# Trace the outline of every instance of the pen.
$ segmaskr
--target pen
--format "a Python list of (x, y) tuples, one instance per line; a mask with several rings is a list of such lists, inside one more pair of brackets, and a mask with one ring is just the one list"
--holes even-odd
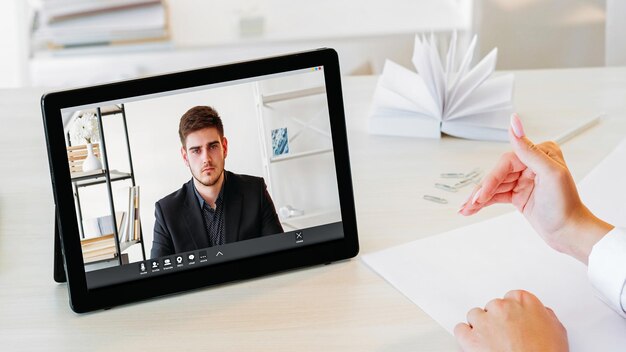
[(562, 144), (581, 133), (599, 122), (600, 118), (606, 116), (606, 114), (602, 113), (579, 125), (565, 132), (554, 139), (557, 144)]

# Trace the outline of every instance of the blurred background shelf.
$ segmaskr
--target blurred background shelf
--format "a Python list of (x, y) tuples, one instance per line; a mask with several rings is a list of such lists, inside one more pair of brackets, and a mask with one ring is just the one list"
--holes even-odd
[[(373, 0), (319, 1), (314, 4), (282, 0), (267, 0), (263, 1), (239, 0), (226, 2), (181, 0), (171, 1), (115, 0), (88, 0), (93, 6), (104, 3), (117, 4), (143, 4), (98, 15), (94, 25), (87, 25), (84, 17), (79, 24), (66, 19), (66, 27), (83, 25), (89, 28), (107, 20), (111, 23), (126, 22), (134, 14), (138, 22), (144, 22), (140, 12), (148, 13), (152, 28), (163, 25), (163, 36), (152, 37), (148, 36), (136, 41), (107, 40), (96, 33), (88, 38), (79, 35), (73, 40), (82, 44), (73, 43), (64, 37), (60, 23), (51, 24), (57, 31), (34, 32), (30, 37), (30, 59), (26, 68), (28, 84), (39, 86), (81, 86), (213, 65), (227, 62), (327, 46), (339, 50), (342, 72), (346, 74), (364, 74), (379, 73), (387, 56), (409, 65), (414, 33), (434, 32), (449, 33), (455, 30), (469, 35), (471, 28), (471, 0), (440, 1), (420, 0), (397, 0), (392, 4)], [(57, 4), (59, 0), (43, 0), (39, 11), (46, 10), (45, 4)], [(41, 45), (42, 37), (48, 40), (62, 45)], [(32, 15), (32, 23), (42, 22), (39, 16)], [(164, 16), (159, 17), (156, 8), (162, 9)], [(128, 21), (127, 26), (132, 29), (134, 21)], [(86, 1), (72, 0), (78, 4)]]
[[(479, 34), (479, 57), (495, 46), (501, 48), (497, 69), (519, 69), (626, 65), (626, 2), (619, 0), (447, 0), (342, 1), (320, 0), (313, 4), (284, 0), (239, 0), (227, 1), (163, 0), (5, 0), (0, 11), (0, 43), (4, 43), (0, 69), (0, 87), (31, 86), (68, 87), (100, 83), (213, 65), (225, 62), (325, 46), (334, 47), (339, 51), (343, 75), (379, 74), (386, 57), (409, 67), (414, 34), (434, 32), (444, 37), (456, 29), (466, 38)], [(43, 9), (55, 9), (60, 3), (109, 7), (109, 12), (79, 11), (72, 17), (35, 15)], [(92, 35), (80, 37), (72, 30), (73, 43), (62, 30), (63, 26), (71, 28), (92, 27)], [(49, 30), (41, 31), (36, 24), (52, 19)], [(97, 27), (98, 23), (111, 23), (110, 33)], [(127, 29), (113, 33), (112, 28)]]

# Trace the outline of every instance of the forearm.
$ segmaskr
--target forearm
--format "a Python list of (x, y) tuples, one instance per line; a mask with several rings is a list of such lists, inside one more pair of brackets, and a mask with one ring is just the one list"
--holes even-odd
[(593, 246), (597, 243), (608, 233), (615, 227), (598, 218), (583, 205), (581, 210), (568, 221), (568, 225), (563, 227), (555, 238), (559, 238), (560, 245), (552, 246), (557, 250), (573, 257), (587, 265)]

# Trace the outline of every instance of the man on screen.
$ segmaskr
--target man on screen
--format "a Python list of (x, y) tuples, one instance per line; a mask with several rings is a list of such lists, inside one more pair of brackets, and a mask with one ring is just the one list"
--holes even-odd
[(181, 153), (184, 162), (191, 172), (192, 178), (178, 190), (156, 202), (153, 245), (151, 252), (152, 258), (224, 244), (283, 232), (271, 198), (266, 188), (263, 178), (236, 174), (224, 169), (228, 146), (220, 116), (211, 106), (196, 106), (187, 111), (181, 118), (179, 126), (179, 136), (182, 144)]

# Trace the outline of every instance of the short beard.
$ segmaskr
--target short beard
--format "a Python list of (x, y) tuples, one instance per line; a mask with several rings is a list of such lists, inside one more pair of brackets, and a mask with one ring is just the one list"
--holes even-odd
[(221, 178), (224, 171), (224, 169), (222, 169), (220, 175), (216, 178), (214, 182), (210, 183), (205, 183), (203, 182), (197, 177), (196, 176), (190, 168), (190, 170), (194, 179), (201, 184), (207, 187), (210, 187), (215, 185), (219, 180)]

